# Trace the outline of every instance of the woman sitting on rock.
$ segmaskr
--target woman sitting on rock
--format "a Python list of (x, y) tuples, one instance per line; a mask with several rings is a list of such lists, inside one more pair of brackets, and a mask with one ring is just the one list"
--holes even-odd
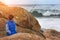
[(13, 15), (9, 15), (8, 21), (6, 23), (6, 32), (7, 36), (9, 36), (15, 34), (16, 34), (16, 24), (13, 19), (15, 17)]

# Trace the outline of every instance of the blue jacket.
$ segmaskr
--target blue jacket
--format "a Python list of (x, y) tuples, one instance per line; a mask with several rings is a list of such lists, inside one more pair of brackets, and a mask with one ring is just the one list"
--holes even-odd
[(8, 20), (6, 23), (6, 29), (7, 35), (11, 35), (16, 33), (16, 23), (13, 21)]

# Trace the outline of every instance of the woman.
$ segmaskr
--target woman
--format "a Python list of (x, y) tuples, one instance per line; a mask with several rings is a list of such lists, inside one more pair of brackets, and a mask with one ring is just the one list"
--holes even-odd
[(16, 24), (13, 19), (15, 17), (13, 15), (9, 15), (8, 21), (6, 23), (6, 30), (7, 36), (9, 36), (15, 34), (16, 34)]

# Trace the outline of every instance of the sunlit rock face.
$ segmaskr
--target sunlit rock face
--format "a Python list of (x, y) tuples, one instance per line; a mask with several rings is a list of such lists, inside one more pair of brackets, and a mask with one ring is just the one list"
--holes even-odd
[(26, 28), (32, 29), (38, 31), (40, 31), (40, 26), (37, 20), (30, 14), (28, 13), (30, 12), (28, 12), (22, 8), (16, 7), (11, 7), (13, 8), (9, 8), (12, 10), (13, 14), (15, 17), (15, 19), (17, 23), (18, 24), (23, 27)]
[(46, 40), (60, 40), (60, 32), (58, 32), (55, 30), (47, 29), (46, 31), (45, 29), (43, 33), (46, 38)]
[[(14, 21), (18, 24), (17, 28), (17, 32), (27, 32), (31, 33), (31, 31), (27, 31), (30, 29), (37, 31), (40, 31), (41, 26), (39, 24), (37, 20), (26, 10), (20, 7), (13, 7), (15, 6), (11, 7), (7, 7), (9, 6), (3, 4), (3, 3), (0, 2), (0, 33), (1, 37), (5, 36), (6, 35), (5, 32), (6, 34), (5, 29), (5, 25), (9, 15), (12, 15), (10, 14), (14, 15)], [(28, 30), (26, 30), (26, 29), (27, 29)], [(32, 32), (32, 33), (33, 33), (34, 32)]]

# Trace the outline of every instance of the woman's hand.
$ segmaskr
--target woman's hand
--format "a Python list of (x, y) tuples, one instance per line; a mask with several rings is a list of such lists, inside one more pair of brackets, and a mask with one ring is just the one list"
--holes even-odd
[(6, 31), (10, 34), (11, 34), (11, 31)]

